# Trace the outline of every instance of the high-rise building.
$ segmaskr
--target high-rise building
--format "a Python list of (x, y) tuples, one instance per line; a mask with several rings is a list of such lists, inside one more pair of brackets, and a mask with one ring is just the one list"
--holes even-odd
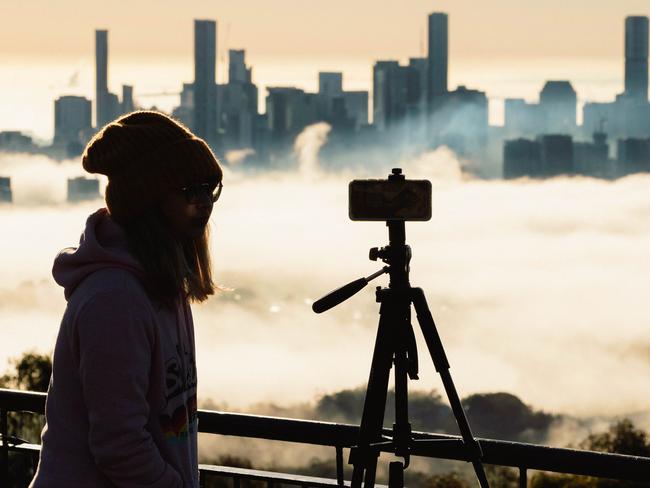
[(428, 58), (409, 58), (409, 62), (408, 66), (409, 70), (407, 77), (408, 102), (411, 108), (416, 107), (420, 108), (426, 106), (427, 94), (428, 66)]
[(342, 72), (319, 72), (318, 76), (319, 78), (319, 94), (324, 95), (330, 97), (340, 96), (342, 93)]
[(504, 142), (504, 149), (503, 154), (504, 158), (503, 165), (503, 178), (510, 179), (524, 177), (537, 177), (541, 176), (541, 166), (540, 143), (536, 141), (521, 138), (514, 140), (508, 140)]
[(574, 174), (574, 162), (573, 141), (571, 136), (562, 134), (546, 134), (539, 137), (542, 172), (542, 176), (551, 177), (561, 175)]
[(540, 101), (539, 105), (542, 113), (544, 126), (540, 128), (540, 132), (550, 132), (568, 134), (573, 134), (576, 130), (577, 94), (569, 81), (547, 81), (540, 93)]
[(229, 83), (237, 82), (246, 83), (252, 83), (252, 69), (247, 67), (245, 61), (245, 50), (239, 50), (229, 49)]
[(194, 127), (193, 119), (194, 115), (194, 87), (193, 83), (183, 83), (183, 87), (180, 96), (180, 105), (174, 108), (172, 112), (172, 117), (180, 121), (188, 127)]
[(320, 117), (335, 126), (340, 125), (341, 121), (347, 120), (347, 116), (345, 108), (345, 104), (343, 99), (342, 76), (342, 72), (319, 72), (318, 75), (319, 88), (318, 93)]
[(258, 89), (251, 81), (251, 75), (252, 69), (246, 66), (245, 50), (229, 50), (229, 82), (224, 85), (218, 85), (217, 97), (219, 133), (223, 135), (224, 139), (220, 141), (225, 150), (254, 147), (258, 112)]
[(0, 177), (0, 203), (2, 202), (11, 203), (13, 200), (11, 185), (11, 179), (8, 177)]
[(640, 172), (650, 172), (650, 139), (644, 138), (626, 138), (617, 140), (617, 155), (618, 161), (622, 175)]
[(636, 99), (647, 101), (648, 95), (648, 17), (644, 16), (630, 16), (625, 19), (625, 94)]
[(85, 144), (84, 136), (88, 135), (92, 127), (92, 102), (84, 97), (78, 96), (62, 96), (55, 100), (55, 128), (54, 143), (63, 145), (74, 144)]
[(374, 64), (373, 71), (373, 122), (378, 131), (385, 131), (391, 129), (397, 124), (405, 119), (407, 112), (407, 80), (408, 68), (399, 65), (398, 61), (378, 61)]
[(213, 144), (217, 135), (217, 110), (216, 87), (216, 32), (217, 28), (216, 21), (208, 20), (194, 20), (194, 72), (195, 70), (193, 95), (194, 107), (193, 128), (196, 135)]
[(99, 190), (99, 180), (92, 178), (88, 178), (82, 176), (74, 178), (69, 178), (67, 181), (67, 199), (69, 202), (73, 202), (98, 199), (101, 196)]
[(443, 104), (433, 116), (437, 119), (433, 136), (435, 145), (443, 144), (449, 147), (459, 154), (469, 156), (482, 152), (487, 142), (488, 120), (488, 100), (485, 92), (469, 89), (461, 84), (457, 89), (448, 93)]
[(538, 178), (551, 177), (575, 173), (574, 158), (574, 146), (571, 136), (559, 134), (549, 134), (540, 136), (536, 140), (520, 139), (505, 141), (504, 146), (504, 159), (503, 174), (505, 178), (529, 177)]
[(300, 89), (292, 87), (267, 87), (266, 105), (267, 127), (275, 143), (280, 146), (290, 142), (292, 137), (296, 135), (308, 125), (318, 121), (318, 99), (316, 94), (306, 93)]
[(122, 93), (121, 112), (124, 114), (128, 113), (134, 110), (133, 91), (133, 86), (129, 85), (122, 85)]
[(121, 111), (121, 107), (117, 95), (109, 92), (108, 87), (108, 30), (95, 30), (96, 73), (96, 114), (95, 121), (98, 128), (110, 122), (120, 115)]
[(526, 102), (523, 98), (507, 98), (504, 102), (504, 128), (509, 136), (528, 136), (533, 137), (543, 131), (545, 122), (539, 104)]
[(629, 16), (625, 20), (625, 89), (623, 93), (616, 96), (616, 101), (601, 103), (589, 102), (584, 105), (583, 114), (583, 132), (587, 135), (595, 130), (599, 130), (602, 124), (606, 125), (608, 135), (614, 139), (627, 138), (647, 138), (650, 134), (650, 103), (648, 103), (648, 46), (649, 42), (648, 17), (644, 16)]
[(108, 30), (95, 30), (95, 49), (96, 71), (96, 111), (95, 116), (96, 126), (100, 127), (104, 125), (112, 119), (108, 105), (109, 104), (108, 95)]
[(353, 120), (354, 128), (358, 130), (360, 128), (368, 125), (368, 105), (369, 95), (367, 91), (346, 91), (342, 93), (348, 117)]
[(446, 94), (448, 90), (448, 15), (444, 13), (431, 13), (428, 18), (428, 78), (427, 97), (430, 110), (435, 110), (437, 106), (436, 99)]
[(37, 148), (34, 143), (31, 137), (24, 134), (18, 131), (0, 131), (0, 151), (15, 152), (32, 152)]
[(616, 177), (615, 167), (609, 159), (609, 145), (607, 141), (607, 134), (603, 132), (594, 132), (592, 136), (592, 141), (588, 142), (574, 142), (573, 146), (574, 156), (574, 168), (576, 173), (582, 175), (610, 179)]

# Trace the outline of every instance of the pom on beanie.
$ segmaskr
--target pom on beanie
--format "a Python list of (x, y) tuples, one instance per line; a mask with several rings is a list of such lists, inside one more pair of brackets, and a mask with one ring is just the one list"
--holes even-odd
[(106, 202), (109, 212), (115, 221), (122, 224), (135, 219), (156, 205), (165, 194), (172, 190), (188, 184), (222, 179), (222, 171), (216, 158), (206, 143), (194, 135), (183, 125), (162, 113), (151, 111), (137, 111), (124, 116), (110, 123), (94, 136), (85, 149), (82, 159), (83, 168), (90, 173), (104, 174), (109, 178), (106, 190)]

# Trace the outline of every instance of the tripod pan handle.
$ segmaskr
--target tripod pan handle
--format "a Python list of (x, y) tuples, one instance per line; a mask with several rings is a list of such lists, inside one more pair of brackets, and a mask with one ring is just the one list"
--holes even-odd
[(368, 278), (362, 277), (335, 290), (313, 303), (312, 308), (315, 313), (321, 313), (328, 310), (349, 298), (365, 287), (368, 282)]

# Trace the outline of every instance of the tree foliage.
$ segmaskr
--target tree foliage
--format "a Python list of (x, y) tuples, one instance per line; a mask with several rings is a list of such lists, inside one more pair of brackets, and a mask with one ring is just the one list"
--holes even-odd
[(650, 441), (646, 432), (635, 427), (631, 420), (627, 419), (622, 419), (611, 426), (607, 432), (591, 434), (580, 444), (581, 448), (589, 450), (612, 453), (624, 454), (650, 457)]
[[(52, 371), (52, 362), (50, 356), (28, 351), (19, 358), (10, 360), (10, 368), (4, 375), (0, 376), (0, 388), (4, 388), (43, 392), (47, 391)], [(8, 417), (8, 433), (19, 442), (40, 443), (40, 435), (45, 422), (44, 416), (26, 412), (9, 412)], [(34, 473), (34, 466), (31, 459), (27, 456), (11, 452), (9, 460), (9, 478), (10, 486), (24, 487), (28, 485)]]
[[(596, 451), (650, 457), (650, 441), (646, 432), (636, 428), (630, 419), (623, 419), (613, 424), (606, 432), (590, 434), (581, 444), (579, 448)], [(650, 482), (630, 482), (569, 475), (560, 475), (541, 473), (534, 476), (531, 481), (531, 488), (650, 488)]]
[(31, 352), (26, 352), (19, 358), (15, 358), (9, 361), (14, 370), (11, 370), (0, 377), (0, 387), (41, 392), (46, 392), (50, 381), (52, 370), (52, 361), (50, 356)]

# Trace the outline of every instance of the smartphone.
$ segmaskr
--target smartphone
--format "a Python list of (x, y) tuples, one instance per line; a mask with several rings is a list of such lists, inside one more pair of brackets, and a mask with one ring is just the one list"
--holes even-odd
[(427, 180), (370, 180), (354, 180), (349, 183), (349, 218), (354, 221), (388, 221), (392, 220), (413, 221), (429, 221), (432, 213), (432, 189), (431, 182)]

